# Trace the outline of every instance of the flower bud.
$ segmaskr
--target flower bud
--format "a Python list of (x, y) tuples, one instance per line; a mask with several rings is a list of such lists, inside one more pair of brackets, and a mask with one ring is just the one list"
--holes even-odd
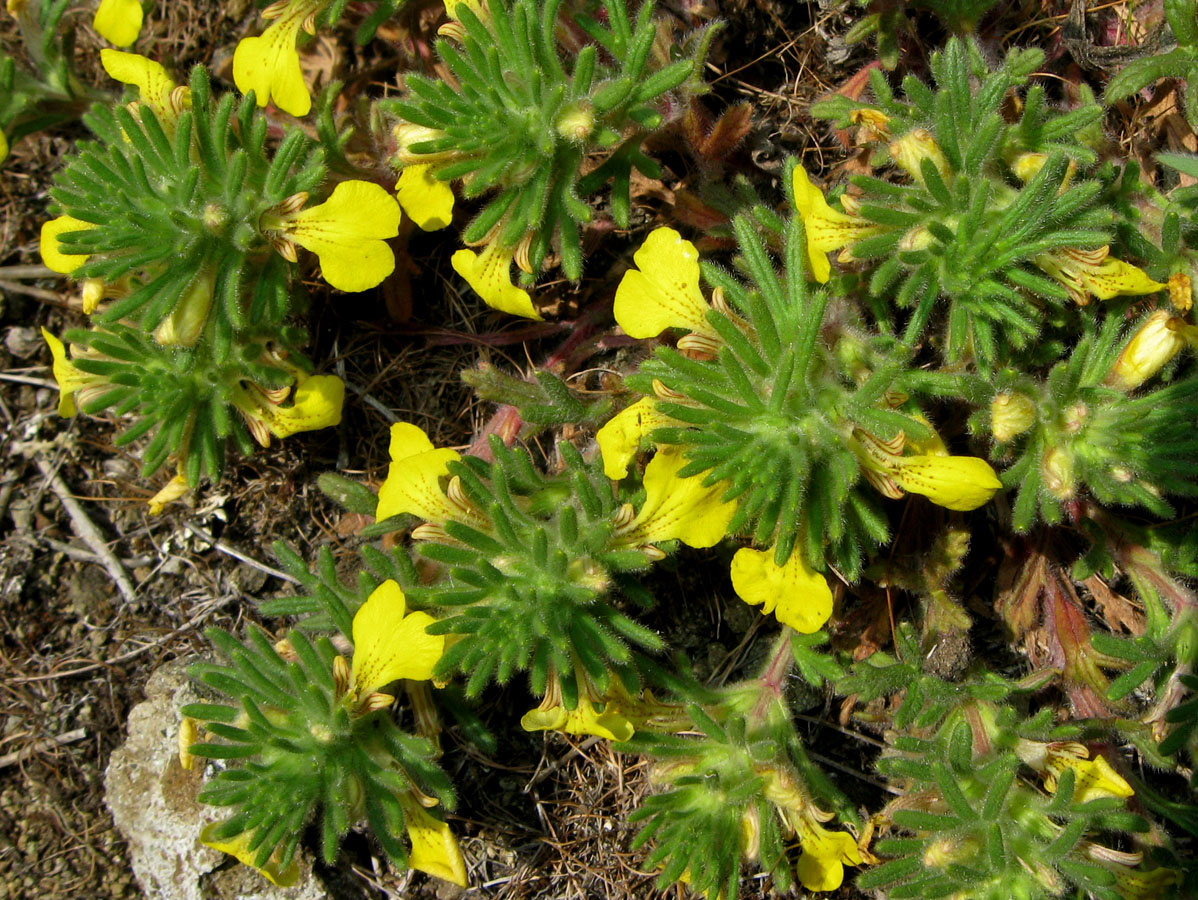
[(567, 106), (557, 117), (554, 127), (558, 134), (564, 139), (577, 143), (582, 143), (591, 135), (594, 125), (594, 116), (589, 104), (584, 102), (577, 102)]
[(154, 338), (161, 346), (172, 346), (191, 347), (197, 342), (207, 322), (212, 303), (215, 278), (215, 271), (205, 268), (177, 302), (173, 310), (158, 326), (154, 332)]
[(930, 230), (925, 225), (918, 225), (904, 233), (898, 244), (898, 250), (905, 252), (913, 252), (925, 249), (934, 242), (934, 238)]
[(1076, 486), (1073, 457), (1067, 449), (1055, 445), (1047, 450), (1041, 460), (1041, 475), (1045, 487), (1051, 495), (1060, 500), (1071, 499), (1075, 494)]
[(1170, 301), (1173, 307), (1178, 311), (1184, 313), (1189, 311), (1192, 307), (1193, 300), (1192, 293), (1192, 281), (1188, 275), (1178, 272), (1170, 276), (1167, 281)]
[(1028, 430), (1036, 421), (1036, 408), (1032, 400), (1022, 393), (1002, 392), (993, 398), (991, 406), (991, 430), (996, 441), (1003, 443)]
[[(1048, 158), (1047, 154), (1040, 152), (1024, 152), (1016, 155), (1009, 164), (1012, 171), (1020, 181), (1025, 183), (1033, 179), (1039, 172)], [(1068, 187), (1078, 168), (1076, 160), (1070, 159), (1067, 165), (1065, 176), (1060, 188), (1062, 192)]]
[(84, 278), (82, 286), (81, 296), (82, 304), (82, 311), (87, 315), (94, 313), (105, 296), (105, 285), (102, 279), (96, 278)]
[(1128, 342), (1107, 375), (1104, 382), (1107, 386), (1128, 392), (1138, 387), (1161, 370), (1180, 350), (1185, 342), (1176, 323), (1184, 324), (1166, 310), (1157, 310), (1145, 321)]
[(948, 161), (929, 130), (920, 128), (911, 131), (890, 144), (888, 150), (894, 162), (920, 184), (925, 184), (921, 166), (923, 158), (930, 159), (943, 180), (948, 181), (951, 176), (951, 169)]
[(444, 131), (410, 123), (401, 123), (394, 127), (392, 133), (396, 143), (396, 160), (403, 165), (425, 164), (453, 157), (453, 151), (444, 151), (437, 153), (415, 153), (409, 149), (414, 144), (435, 140), (446, 136)]

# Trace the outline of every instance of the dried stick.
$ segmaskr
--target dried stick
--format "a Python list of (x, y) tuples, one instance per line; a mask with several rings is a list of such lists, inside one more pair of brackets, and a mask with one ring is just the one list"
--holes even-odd
[(35, 462), (70, 518), (76, 535), (84, 541), (106, 569), (124, 599), (131, 604), (136, 598), (136, 590), (124, 568), (94, 524), (77, 501), (53, 465), (44, 459), (36, 458)]
[(80, 741), (86, 737), (86, 729), (80, 728), (59, 735), (30, 744), (19, 750), (0, 756), (0, 770), (21, 762), (33, 755), (60, 746)]

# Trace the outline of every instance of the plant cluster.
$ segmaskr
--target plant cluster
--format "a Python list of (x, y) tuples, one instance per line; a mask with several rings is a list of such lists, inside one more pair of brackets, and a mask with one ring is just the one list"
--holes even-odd
[[(228, 811), (202, 838), (285, 885), (311, 823), (331, 864), (349, 827), (364, 821), (390, 861), (465, 885), (468, 868), (444, 814), (458, 801), (439, 760), (442, 709), (464, 723), (490, 685), (525, 681), (532, 695), (522, 729), (597, 736), (651, 760), (653, 789), (633, 816), (647, 867), (708, 897), (736, 897), (748, 868), (765, 873), (777, 890), (835, 891), (853, 870), (858, 888), (896, 898), (1165, 898), (1195, 884), (1170, 834), (1198, 831), (1194, 808), (1156, 792), (1129, 755), (1180, 774), (1198, 755), (1197, 600), (1179, 578), (1198, 575), (1198, 545), (1186, 523), (1198, 490), (1198, 376), (1191, 358), (1198, 188), (1162, 192), (1103, 143), (1104, 104), (1083, 87), (1071, 109), (1057, 108), (1039, 79), (1044, 52), (1017, 48), (992, 65), (975, 39), (954, 36), (929, 59), (928, 78), (870, 70), (866, 100), (840, 95), (812, 109), (856, 146), (858, 166), (844, 187), (824, 193), (798, 159), (786, 160), (774, 199), (745, 183), (728, 192), (706, 243), (683, 236), (684, 217), (648, 227), (610, 299), (613, 322), (636, 347), (596, 402), (548, 370), (527, 381), (488, 369), (466, 374), (482, 396), (516, 410), (526, 438), (548, 434), (540, 453), (493, 435), (472, 454), (438, 446), (412, 422), (391, 427), (387, 478), (375, 488), (332, 473), (320, 485), (351, 511), (369, 517), (351, 574), (324, 548), (312, 566), (283, 544), (276, 551), (301, 592), (263, 605), (263, 615), (295, 620), (287, 636), (208, 634), (220, 658), (191, 670), (214, 697), (184, 710), (182, 761), (215, 760), (201, 798)], [(240, 447), (339, 422), (344, 385), (304, 360), (299, 248), (313, 252), (333, 289), (366, 291), (390, 275), (401, 210), (424, 231), (451, 224), (457, 187), (475, 209), (451, 265), (492, 308), (539, 319), (533, 280), (557, 263), (568, 280), (582, 277), (587, 225), (631, 229), (633, 176), (662, 174), (649, 149), (703, 90), (698, 75), (714, 28), (677, 41), (652, 4), (607, 0), (447, 0), (434, 70), (404, 72), (402, 96), (373, 103), (373, 161), (353, 163), (327, 91), (314, 138), (283, 120), (312, 112), (295, 45), (301, 32), (338, 25), (346, 3), (284, 0), (262, 10), (275, 23), (239, 44), (232, 71), (243, 98), (216, 95), (202, 66), (178, 87), (157, 62), (105, 49), (106, 71), (138, 91), (132, 104), (93, 107), (84, 120), (93, 133), (57, 177), (42, 250), (46, 264), (81, 281), (91, 328), (68, 331), (72, 352), (48, 332), (63, 414), (104, 409), (136, 416), (119, 441), (142, 439), (146, 472), (172, 460), (179, 472), (156, 506), (221, 473), (229, 438)], [(704, 685), (654, 625), (662, 566), (683, 567), (718, 547), (730, 591), (781, 628), (759, 668), (720, 688)], [(796, 716), (832, 696), (843, 697), (843, 721), (879, 734), (876, 771), (892, 798), (867, 809), (822, 771)], [(1000, 672), (969, 649), (983, 618), (1015, 643)], [(1177, 72), (1172, 56), (1112, 80), (1106, 98)], [(969, 31), (994, 3), (929, 3), (954, 30)], [(1134, 610), (1124, 634), (1092, 624), (1083, 600)], [(1165, 4), (1183, 52), (1194, 5)], [(397, 4), (382, 3), (358, 31), (367, 41)], [(1174, 154), (1161, 163), (1198, 178), (1195, 159)], [(398, 165), (395, 196), (375, 179)], [(987, 590), (995, 602), (969, 607), (964, 595)]]

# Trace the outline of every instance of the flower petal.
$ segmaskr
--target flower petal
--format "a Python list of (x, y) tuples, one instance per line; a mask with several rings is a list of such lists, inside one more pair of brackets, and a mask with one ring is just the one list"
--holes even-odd
[(138, 0), (101, 0), (93, 20), (93, 28), (104, 38), (114, 45), (121, 47), (131, 46), (136, 40), (142, 27), (144, 14), (142, 6)]
[(843, 864), (835, 859), (819, 857), (807, 852), (803, 852), (800, 857), (796, 866), (796, 874), (800, 882), (806, 890), (818, 892), (837, 890), (843, 882), (844, 869)]
[(392, 462), (398, 462), (420, 454), (436, 449), (432, 441), (422, 429), (411, 423), (400, 422), (392, 425), (389, 435), (389, 455)]
[(381, 521), (392, 516), (407, 513), (438, 524), (442, 523), (456, 511), (447, 498), (441, 485), (441, 479), (448, 476), (448, 463), (462, 458), (456, 451), (446, 448), (436, 449), (421, 429), (409, 423), (396, 423), (391, 430), (390, 452), (391, 460), (387, 477), (379, 491), (379, 501), (376, 511), (376, 519)]
[(59, 416), (72, 417), (78, 412), (74, 399), (74, 392), (89, 382), (87, 376), (69, 362), (64, 342), (43, 327), (41, 333), (52, 353), (53, 363), (52, 370), (60, 391), (58, 406)]
[(635, 338), (655, 337), (667, 328), (682, 328), (690, 331), (710, 334), (714, 333), (706, 318), (708, 306), (699, 287), (700, 269), (698, 252), (693, 243), (683, 239), (677, 231), (663, 227), (653, 230), (633, 257), (637, 267), (625, 273), (616, 292), (613, 311), (616, 320), (628, 335)]
[(989, 464), (981, 458), (961, 456), (918, 455), (899, 458), (890, 469), (889, 473), (897, 484), (907, 491), (927, 496), (931, 501), (946, 508), (961, 511), (976, 509), (989, 501), (1003, 485)]
[(454, 269), (489, 306), (504, 312), (540, 321), (542, 317), (535, 308), (528, 292), (512, 284), (511, 275), (512, 251), (502, 248), (495, 244), (488, 244), (479, 255), (468, 249), (458, 250), (451, 258), (451, 264)]
[(298, 381), (292, 405), (288, 407), (274, 407), (270, 427), (272, 433), (281, 438), (296, 433), (334, 426), (340, 423), (345, 387), (340, 378), (332, 375), (321, 375), (302, 378)]
[(1083, 273), (1083, 282), (1092, 294), (1100, 299), (1109, 299), (1121, 295), (1142, 295), (1166, 289), (1168, 285), (1151, 279), (1142, 269), (1118, 259), (1108, 256), (1100, 265)]
[(355, 696), (365, 696), (398, 679), (426, 680), (432, 677), (433, 668), (444, 652), (445, 636), (427, 634), (426, 627), (437, 621), (425, 612), (406, 613), (406, 601), (400, 586), (394, 580), (387, 580), (377, 587), (355, 615), (352, 627), (354, 650), (351, 666)]
[(1067, 757), (1064, 762), (1075, 770), (1076, 776), (1074, 792), (1074, 803), (1084, 803), (1098, 799), (1113, 797), (1126, 799), (1134, 795), (1134, 789), (1110, 765), (1103, 755), (1097, 755), (1091, 761)]
[(404, 212), (425, 232), (444, 228), (450, 224), (455, 200), (453, 190), (446, 182), (438, 180), (433, 174), (433, 166), (425, 164), (410, 164), (403, 169), (396, 184), (397, 199)]
[(792, 180), (796, 211), (803, 222), (812, 277), (818, 282), (825, 283), (830, 279), (831, 266), (827, 254), (850, 245), (860, 238), (880, 232), (880, 227), (863, 219), (833, 209), (827, 202), (822, 192), (814, 185), (801, 165), (797, 165), (794, 170)]
[(568, 734), (579, 735), (583, 734), (596, 736), (617, 742), (629, 741), (635, 732), (634, 723), (609, 705), (600, 713), (593, 702), (585, 698), (580, 698), (577, 709), (567, 711), (560, 705), (545, 709), (539, 707), (525, 713), (521, 720), (521, 727), (528, 732), (553, 730)]
[(65, 233), (94, 229), (96, 225), (66, 215), (44, 222), (41, 229), (41, 253), (44, 264), (53, 271), (62, 274), (69, 274), (87, 261), (90, 254), (71, 254), (60, 251), (59, 237)]
[(809, 634), (818, 630), (830, 617), (833, 605), (832, 593), (824, 577), (808, 567), (796, 549), (784, 565), (779, 566), (774, 562), (774, 550), (760, 551), (742, 547), (734, 556), (731, 566), (731, 576), (734, 590), (741, 599), (752, 605), (762, 604), (762, 614), (774, 612), (778, 620), (800, 632)]
[(318, 255), (324, 279), (332, 286), (347, 292), (363, 291), (379, 284), (394, 270), (394, 255), (384, 239), (397, 237), (400, 219), (400, 209), (395, 199), (378, 184), (356, 180), (339, 183), (325, 202), (295, 214), (284, 225), (286, 232), (297, 243)]
[(654, 429), (675, 423), (675, 420), (659, 412), (654, 399), (646, 397), (630, 405), (612, 418), (597, 431), (596, 438), (604, 463), (604, 473), (609, 479), (619, 480), (627, 476), (629, 464), (638, 451), (642, 442)]
[(101, 50), (101, 62), (109, 76), (121, 83), (136, 86), (142, 103), (152, 108), (160, 121), (172, 121), (177, 117), (171, 102), (171, 95), (177, 85), (161, 64), (138, 54), (105, 48)]
[(467, 871), (458, 843), (448, 824), (434, 817), (416, 802), (401, 800), (406, 819), (406, 825), (412, 845), (412, 850), (408, 860), (409, 867), (464, 887), (467, 883)]
[(253, 89), (258, 107), (265, 107), (272, 99), (279, 108), (294, 116), (301, 117), (307, 115), (311, 108), (311, 98), (302, 73), (296, 42), (303, 21), (311, 11), (311, 4), (293, 3), (288, 10), (259, 36), (242, 39), (234, 52), (233, 73), (236, 86), (244, 95)]
[(677, 539), (692, 547), (704, 548), (713, 546), (723, 538), (736, 509), (736, 502), (724, 502), (721, 498), (728, 485), (723, 482), (704, 487), (702, 475), (680, 479), (677, 474), (687, 462), (677, 447), (660, 448), (646, 467), (644, 478), (645, 500), (640, 511), (621, 536), (622, 540), (639, 545)]
[(3, 130), (0, 128), (0, 163), (3, 163), (7, 157), (9, 150), (9, 144), (6, 136)]
[(299, 873), (298, 859), (293, 858), (292, 862), (284, 869), (280, 868), (273, 858), (260, 868), (254, 864), (258, 848), (251, 850), (249, 846), (253, 837), (253, 831), (244, 831), (232, 838), (221, 840), (215, 840), (210, 836), (221, 823), (210, 823), (201, 832), (199, 839), (204, 845), (233, 856), (242, 863), (256, 870), (278, 887), (288, 887), (296, 883)]

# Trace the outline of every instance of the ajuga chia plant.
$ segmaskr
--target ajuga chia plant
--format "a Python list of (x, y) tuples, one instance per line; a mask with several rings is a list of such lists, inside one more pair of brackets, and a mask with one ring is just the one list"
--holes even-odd
[[(783, 265), (779, 274), (763, 239), (746, 215), (733, 220), (739, 248), (737, 264), (746, 280), (698, 258), (693, 246), (669, 228), (653, 232), (635, 257), (638, 268), (625, 276), (615, 298), (615, 316), (628, 334), (646, 339), (672, 327), (689, 331), (673, 346), (661, 346), (626, 383), (646, 396), (613, 419), (598, 436), (610, 477), (622, 477), (639, 444), (646, 440), (679, 449), (687, 461), (679, 475), (722, 487), (724, 500), (737, 503), (728, 530), (748, 532), (758, 546), (771, 548), (774, 566), (783, 566), (796, 553), (801, 565), (821, 570), (830, 564), (852, 579), (860, 574), (865, 553), (888, 539), (888, 525), (878, 494), (897, 498), (909, 490), (953, 509), (972, 509), (985, 503), (1000, 485), (992, 469), (980, 458), (950, 456), (907, 392), (935, 388), (936, 374), (913, 372), (910, 350), (890, 335), (872, 333), (851, 308), (808, 283), (810, 237), (798, 215), (784, 222), (774, 219), (766, 237), (778, 245)], [(704, 299), (699, 283), (700, 272), (713, 289), (711, 303)], [(941, 381), (938, 390), (951, 394), (951, 382)]]
[[(206, 634), (226, 662), (194, 664), (189, 673), (229, 701), (193, 704), (182, 710), (191, 719), (183, 738), (185, 764), (195, 756), (224, 762), (202, 789), (199, 800), (229, 809), (230, 816), (204, 830), (202, 841), (231, 853), (280, 884), (290, 883), (296, 876), (295, 855), (307, 825), (318, 822), (322, 855), (326, 863), (334, 862), (341, 838), (350, 826), (364, 818), (386, 855), (400, 868), (412, 866), (465, 885), (464, 866), (449, 828), (430, 808), (453, 806), (454, 796), (448, 777), (436, 764), (437, 749), (428, 739), (403, 732), (387, 713), (396, 697), (381, 690), (401, 678), (408, 684), (428, 680), (444, 646), (444, 638), (427, 634), (428, 613), (407, 611), (403, 593), (394, 581), (383, 581), (353, 613), (336, 595), (325, 593), (326, 613), (355, 647), (349, 664), (327, 637), (312, 639), (300, 631), (273, 645), (260, 629), (252, 629), (245, 644), (214, 628)], [(407, 829), (411, 850), (397, 837)]]
[[(655, 177), (660, 169), (640, 148), (644, 139), (667, 119), (663, 96), (697, 74), (710, 31), (694, 36), (682, 59), (661, 59), (654, 52), (658, 32), (652, 1), (641, 4), (634, 21), (625, 0), (609, 0), (563, 13), (563, 0), (493, 0), (485, 5), (465, 1), (453, 5), (454, 26), (436, 46), (455, 79), (452, 83), (414, 74), (405, 76), (406, 98), (379, 104), (403, 120), (397, 128), (400, 201), (424, 227), (434, 227), (422, 210), (439, 183), (441, 198), (448, 194), (447, 183), (461, 180), (466, 198), (487, 197), (482, 209), (461, 235), (468, 246), (487, 245), (480, 255), (466, 249), (455, 256), (454, 265), (489, 304), (528, 316), (536, 316), (529, 300), (513, 294), (509, 268), (514, 258), (528, 282), (546, 267), (551, 253), (558, 254), (564, 275), (576, 281), (582, 273), (581, 228), (593, 219), (593, 198), (610, 183), (608, 205), (618, 228), (629, 225), (631, 170)], [(435, 217), (436, 228), (449, 223), (444, 213)]]
[[(903, 342), (912, 347), (924, 340), (937, 340), (948, 363), (971, 359), (988, 371), (1049, 329), (1062, 326), (1071, 302), (1084, 306), (1091, 298), (1152, 293), (1165, 287), (1111, 253), (1113, 216), (1102, 199), (1117, 172), (1099, 163), (1090, 143), (1100, 138), (1101, 107), (1090, 98), (1070, 113), (1049, 109), (1042, 86), (1029, 86), (1013, 122), (999, 108), (1042, 62), (1040, 50), (1012, 50), (999, 68), (990, 70), (974, 43), (954, 38), (931, 59), (935, 87), (909, 75), (903, 79), (904, 100), (897, 98), (881, 72), (871, 72), (872, 106), (839, 99), (816, 105), (812, 113), (848, 126), (860, 123), (862, 141), (877, 147), (876, 164), (892, 164), (907, 176), (903, 185), (864, 175), (851, 179), (859, 193), (842, 199), (847, 211), (832, 210), (814, 188), (809, 187), (803, 215), (820, 251), (842, 250), (841, 259), (861, 262), (861, 282), (880, 328), (900, 326)], [(841, 290), (853, 290), (858, 280), (848, 275)], [(827, 280), (830, 268), (824, 263), (819, 279)]]
[(1105, 90), (1105, 99), (1108, 104), (1127, 98), (1165, 78), (1172, 78), (1185, 85), (1185, 115), (1191, 125), (1198, 128), (1198, 4), (1193, 0), (1165, 0), (1163, 7), (1166, 20), (1177, 45), (1162, 53), (1135, 60), (1110, 79)]
[(951, 684), (905, 660), (923, 658), (910, 626), (900, 625), (894, 657), (880, 653), (854, 666), (836, 687), (863, 702), (889, 696), (899, 700), (887, 749), (877, 764), (878, 771), (904, 789), (882, 814), (899, 832), (875, 842), (873, 849), (884, 862), (858, 877), (858, 887), (898, 898), (953, 896), (983, 900), (1052, 898), (1074, 889), (1105, 900), (1158, 896), (1180, 878), (1175, 870), (1142, 865), (1143, 854), (1122, 849), (1128, 836), (1148, 831), (1148, 823), (1125, 808), (1134, 791), (1108, 760), (1091, 749), (1104, 736), (1103, 725), (1072, 724), (1054, 727), (1049, 709), (1028, 717), (1017, 711), (1013, 701), (1037, 684), (1008, 682), (992, 673), (972, 673)]
[(1105, 506), (1138, 506), (1166, 518), (1175, 512), (1169, 499), (1198, 494), (1198, 470), (1193, 463), (1198, 446), (1191, 423), (1198, 414), (1198, 384), (1192, 371), (1162, 385), (1160, 374), (1182, 350), (1193, 327), (1172, 309), (1156, 309), (1125, 328), (1123, 313), (1109, 313), (1101, 321), (1083, 320), (1081, 336), (1068, 358), (1054, 364), (1042, 382), (1010, 367), (985, 382), (994, 388), (987, 424), (982, 413), (975, 417), (979, 431), (988, 425), (996, 441), (996, 455), (1011, 462), (1003, 473), (1004, 484), (1018, 488), (1011, 522), (1017, 530), (1028, 530), (1039, 515), (1049, 522), (1061, 521), (1065, 505), (1090, 497)]
[(83, 83), (74, 72), (74, 30), (64, 25), (64, 18), (72, 5), (65, 0), (10, 0), (6, 8), (17, 20), (25, 55), (31, 67), (18, 66), (13, 54), (0, 48), (0, 164), (4, 161), (12, 144), (26, 135), (78, 117), (89, 102), (99, 99), (99, 92)]
[(309, 194), (327, 175), (316, 145), (299, 131), (288, 131), (273, 154), (267, 152), (267, 124), (250, 99), (213, 98), (204, 69), (193, 70), (190, 87), (176, 87), (160, 64), (121, 51), (103, 50), (102, 61), (114, 79), (138, 86), (139, 99), (127, 106), (95, 106), (84, 119), (99, 140), (82, 143), (50, 192), (61, 215), (42, 228), (42, 253), (48, 266), (83, 281), (85, 311), (93, 316), (94, 328), (68, 332), (72, 356), (54, 339), (55, 373), (67, 403), (77, 388), (85, 391), (84, 411), (110, 408), (137, 416), (121, 442), (154, 432), (144, 458), (146, 475), (173, 457), (187, 486), (222, 473), (226, 441), (231, 437), (242, 447), (339, 422), (343, 385), (333, 376), (312, 376), (299, 350), (305, 333), (284, 320), (303, 309), (296, 262), (298, 246), (316, 252), (325, 278), (335, 287), (356, 291), (375, 285), (392, 271), (395, 259), (383, 239), (398, 233), (399, 207), (382, 186), (360, 181), (340, 182), (322, 205), (308, 205)]
[[(430, 586), (422, 584), (405, 552), (389, 563), (375, 551), (362, 550), (374, 573), (396, 578), (415, 603), (440, 610), (443, 616), (431, 631), (455, 636), (437, 667), (438, 677), (463, 674), (468, 695), (476, 695), (491, 681), (506, 682), (517, 672), (527, 672), (534, 694), (565, 702), (563, 709), (576, 710), (581, 698), (594, 700), (614, 689), (639, 690), (644, 671), (655, 669), (645, 654), (663, 649), (659, 637), (622, 611), (617, 598), (643, 607), (652, 599), (632, 573), (646, 569), (658, 551), (647, 542), (675, 539), (648, 530), (618, 500), (596, 463), (585, 463), (571, 444), (559, 444), (561, 471), (551, 476), (538, 472), (526, 452), (493, 442), (494, 463), (433, 446), (419, 429), (406, 423), (392, 427), (392, 467), (377, 499), (378, 530), (391, 531), (414, 516), (424, 521), (411, 533), (420, 555), (441, 564), (445, 578)], [(310, 602), (287, 611), (313, 614), (319, 610)]]
[(645, 864), (661, 870), (656, 883), (662, 888), (680, 880), (702, 895), (737, 897), (743, 863), (752, 863), (772, 878), (777, 889), (785, 892), (796, 878), (808, 891), (830, 891), (841, 887), (846, 866), (860, 865), (865, 858), (853, 834), (825, 826), (834, 816), (858, 825), (847, 799), (811, 764), (795, 729), (787, 680), (800, 647), (792, 646), (793, 630), (783, 629), (759, 676), (706, 695), (691, 693), (686, 732), (665, 733), (651, 729), (640, 730), (628, 747), (653, 758), (652, 779), (656, 787), (629, 819), (644, 823), (632, 846), (650, 848)]

